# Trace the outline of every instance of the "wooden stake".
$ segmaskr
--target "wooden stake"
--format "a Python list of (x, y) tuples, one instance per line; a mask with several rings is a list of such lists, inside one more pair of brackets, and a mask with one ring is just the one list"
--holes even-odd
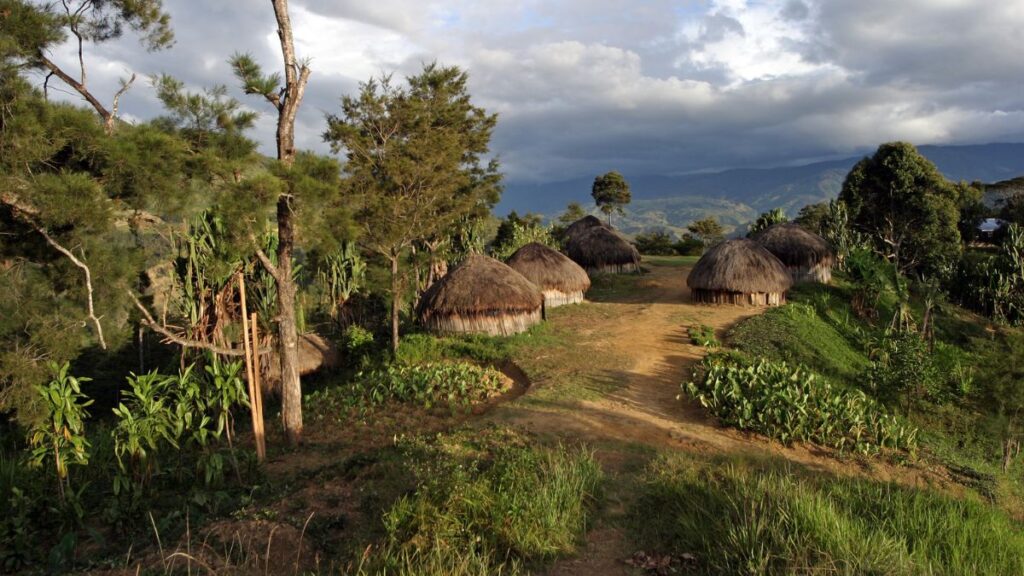
[(259, 427), (257, 415), (257, 408), (255, 400), (255, 381), (253, 373), (252, 358), (252, 352), (249, 338), (250, 334), (249, 330), (244, 278), (243, 273), (238, 273), (238, 283), (242, 312), (243, 334), (243, 338), (247, 380), (253, 428), (254, 434), (257, 438), (257, 457), (259, 462), (262, 462), (264, 457), (259, 448)]
[(261, 375), (259, 353), (260, 348), (259, 344), (258, 321), (257, 312), (251, 313), (251, 325), (253, 348), (252, 360), (254, 381), (253, 386), (254, 390), (255, 408), (254, 416), (258, 426), (256, 434), (256, 441), (258, 458), (261, 462), (265, 457), (265, 443), (264, 420), (262, 397), (262, 392), (260, 380)]

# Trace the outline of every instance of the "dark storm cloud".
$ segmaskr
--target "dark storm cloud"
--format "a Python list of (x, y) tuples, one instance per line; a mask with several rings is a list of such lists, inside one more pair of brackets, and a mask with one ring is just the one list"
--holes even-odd
[[(1019, 2), (948, 0), (866, 0), (708, 1), (562, 0), (420, 1), (292, 0), (292, 10), (300, 56), (310, 56), (314, 72), (299, 119), (299, 145), (327, 151), (321, 140), (325, 112), (337, 111), (339, 96), (355, 92), (358, 83), (381, 73), (413, 74), (427, 61), (457, 64), (469, 70), (474, 100), (500, 115), (493, 147), (511, 180), (539, 180), (575, 177), (615, 168), (637, 173), (673, 173), (737, 166), (768, 165), (863, 151), (889, 139), (909, 139), (919, 144), (1024, 140), (1024, 61), (1017, 54), (1024, 41), (1024, 13)], [(240, 94), (226, 62), (233, 52), (250, 52), (271, 71), (280, 68), (272, 10), (259, 2), (167, 0), (179, 42), (169, 51), (147, 54), (131, 37), (90, 52), (90, 83), (100, 94), (112, 94), (126, 69), (144, 75), (167, 72), (195, 88), (226, 83), (240, 101), (263, 114), (256, 132), (265, 152), (273, 151), (273, 115), (263, 101)], [(129, 118), (148, 119), (160, 113), (160, 105), (142, 77), (121, 106)], [(72, 50), (54, 56), (73, 64)]]

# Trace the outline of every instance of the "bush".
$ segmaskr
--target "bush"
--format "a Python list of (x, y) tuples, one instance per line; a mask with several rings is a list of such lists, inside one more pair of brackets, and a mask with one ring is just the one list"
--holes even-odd
[(692, 344), (704, 347), (717, 347), (719, 343), (715, 335), (714, 330), (711, 326), (701, 324), (688, 327), (688, 333)]
[(645, 550), (686, 551), (696, 556), (696, 573), (712, 575), (755, 574), (869, 574), (883, 576), (914, 576), (924, 574), (969, 574), (986, 575), (1019, 574), (1024, 563), (1024, 538), (1016, 522), (1004, 512), (978, 501), (950, 497), (934, 492), (867, 480), (806, 474), (788, 464), (753, 462), (733, 458), (704, 465), (675, 454), (655, 461), (647, 470), (630, 513), (630, 522)]
[(703, 378), (684, 384), (684, 391), (699, 402), (727, 425), (764, 434), (787, 444), (796, 441), (808, 441), (842, 450), (850, 449), (862, 453), (874, 453), (884, 448), (906, 450), (916, 450), (916, 429), (905, 426), (860, 391), (848, 391), (835, 388), (802, 367), (792, 368), (786, 364), (762, 359), (753, 363), (744, 362), (733, 357), (713, 356), (705, 360)]
[(638, 234), (634, 239), (634, 243), (637, 249), (641, 254), (648, 255), (671, 255), (675, 254), (672, 237), (670, 233), (664, 230), (655, 230), (650, 232)]
[(544, 560), (573, 551), (578, 538), (585, 532), (588, 515), (597, 495), (601, 479), (600, 467), (588, 450), (561, 447), (543, 448), (528, 445), (523, 437), (509, 430), (482, 434), (475, 430), (470, 437), (442, 437), (433, 442), (411, 441), (405, 447), (407, 461), (413, 462), (419, 485), (414, 493), (397, 501), (384, 515), (386, 542), (362, 569), (366, 573), (448, 574), (493, 574), (505, 571), (514, 573), (522, 563)]
[(673, 245), (673, 247), (676, 253), (682, 256), (700, 256), (704, 250), (704, 243), (700, 240), (695, 238), (689, 234), (685, 234), (680, 240)]
[(874, 358), (867, 377), (870, 389), (882, 400), (893, 401), (907, 394), (911, 394), (919, 399), (929, 398), (940, 400), (944, 394), (943, 382), (927, 343), (917, 333), (893, 333), (883, 337), (871, 353)]

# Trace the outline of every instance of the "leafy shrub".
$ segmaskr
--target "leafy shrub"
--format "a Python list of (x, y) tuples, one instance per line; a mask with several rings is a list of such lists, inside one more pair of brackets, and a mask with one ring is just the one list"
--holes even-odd
[(680, 454), (656, 459), (645, 473), (630, 513), (630, 524), (645, 550), (688, 551), (696, 556), (696, 573), (709, 575), (866, 574), (882, 576), (914, 576), (926, 574), (974, 574), (988, 576), (1020, 573), (1024, 562), (1024, 538), (1017, 523), (1001, 510), (973, 499), (952, 497), (931, 490), (911, 488), (859, 478), (837, 478), (819, 473), (809, 474), (787, 463), (750, 461), (733, 457), (705, 465)]
[(520, 248), (529, 243), (536, 242), (558, 250), (560, 246), (552, 234), (551, 228), (540, 225), (515, 223), (511, 224), (509, 236), (500, 243), (491, 248), (491, 253), (494, 258), (501, 260), (506, 260)]
[(86, 378), (77, 378), (69, 374), (69, 364), (58, 365), (52, 362), (49, 366), (52, 378), (48, 384), (36, 386), (46, 408), (46, 419), (36, 423), (29, 434), (29, 441), (33, 447), (31, 461), (35, 466), (53, 465), (60, 501), (65, 502), (67, 490), (71, 488), (68, 465), (86, 465), (89, 458), (89, 442), (85, 435), (84, 424), (89, 415), (85, 408), (93, 403), (81, 390), (81, 383), (90, 380)]
[(690, 234), (688, 233), (683, 235), (681, 239), (673, 245), (673, 248), (678, 255), (685, 256), (700, 256), (704, 250), (704, 243), (699, 239), (695, 238)]
[(345, 392), (345, 402), (349, 407), (364, 408), (377, 407), (391, 402), (414, 403), (429, 409), (438, 404), (446, 404), (450, 407), (467, 406), (487, 398), (500, 390), (503, 382), (500, 373), (493, 369), (462, 362), (437, 362), (417, 365), (391, 364), (385, 368), (359, 373), (354, 381)]
[(838, 390), (802, 367), (792, 368), (785, 363), (761, 359), (752, 363), (717, 356), (705, 359), (703, 378), (684, 384), (684, 391), (699, 402), (727, 425), (764, 434), (785, 443), (796, 441), (808, 441), (844, 450), (849, 449), (862, 453), (874, 453), (883, 448), (912, 450), (916, 448), (916, 429), (905, 426), (860, 391)]
[(511, 431), (473, 432), (469, 440), (444, 436), (431, 442), (411, 441), (404, 448), (407, 462), (413, 462), (419, 485), (415, 493), (396, 502), (384, 516), (386, 540), (364, 569), (365, 573), (450, 574), (515, 573), (521, 563), (547, 559), (572, 551), (587, 525), (587, 517), (597, 495), (601, 479), (600, 467), (589, 451), (561, 446), (551, 448), (530, 446), (523, 437)]
[(672, 237), (670, 233), (661, 229), (635, 235), (634, 243), (637, 249), (641, 254), (650, 255), (671, 255), (675, 254)]
[(869, 387), (880, 398), (887, 401), (893, 401), (906, 394), (911, 394), (920, 399), (926, 398), (941, 399), (944, 392), (943, 382), (927, 343), (916, 333), (892, 333), (884, 336), (873, 348), (872, 353), (873, 361), (868, 373), (867, 379)]
[(688, 334), (692, 344), (704, 347), (716, 347), (720, 344), (715, 335), (714, 329), (710, 326), (702, 324), (688, 327)]

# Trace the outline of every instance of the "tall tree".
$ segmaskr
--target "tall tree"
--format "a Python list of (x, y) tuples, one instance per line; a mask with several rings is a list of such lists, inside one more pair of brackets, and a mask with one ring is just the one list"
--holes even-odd
[(829, 214), (829, 205), (826, 201), (817, 203), (805, 205), (799, 212), (794, 222), (806, 229), (819, 235), (824, 237), (824, 226)]
[(276, 135), (277, 158), (286, 174), (284, 180), (289, 185), (283, 188), (277, 196), (276, 210), (278, 245), (275, 263), (257, 244), (256, 255), (276, 281), (278, 300), (278, 336), (280, 349), (282, 390), (282, 423), (290, 443), (294, 445), (300, 443), (303, 428), (301, 383), (298, 368), (298, 340), (295, 307), (296, 285), (293, 275), (293, 254), (296, 232), (293, 204), (295, 197), (294, 179), (287, 177), (296, 159), (295, 138), (295, 121), (311, 72), (307, 62), (300, 62), (296, 56), (287, 0), (272, 0), (283, 61), (284, 79), (278, 74), (265, 75), (261, 67), (249, 54), (237, 54), (231, 58), (231, 64), (246, 93), (261, 96), (274, 107), (278, 115)]
[(359, 208), (357, 216), (364, 245), (389, 261), (391, 276), (391, 348), (396, 351), (399, 344), (400, 311), (402, 304), (400, 265), (413, 243), (431, 239), (441, 231), (452, 230), (468, 214), (488, 210), (497, 200), (501, 189), (497, 161), (484, 162), (497, 117), (472, 104), (468, 90), (468, 75), (458, 68), (428, 64), (419, 75), (407, 78), (408, 87), (396, 86), (388, 75), (362, 84), (358, 95), (343, 97), (341, 114), (327, 116), (328, 127), (323, 137), (336, 152), (345, 151), (347, 182)]
[[(100, 116), (108, 133), (114, 130), (121, 96), (128, 90), (135, 79), (135, 74), (122, 80), (108, 107), (89, 86), (85, 56), (86, 44), (98, 45), (122, 37), (126, 28), (137, 33), (143, 46), (148, 50), (155, 51), (169, 47), (174, 41), (169, 15), (164, 11), (162, 0), (61, 0), (57, 2), (31, 2), (24, 0), (0, 0), (0, 16), (6, 33), (16, 38), (17, 56), (24, 64), (47, 72), (45, 86), (54, 75), (81, 96)], [(77, 70), (67, 70), (57, 65), (50, 55), (52, 48), (65, 40), (69, 33), (74, 39), (77, 52)]]
[(706, 248), (720, 241), (724, 238), (724, 230), (714, 217), (710, 216), (694, 222), (687, 226), (688, 231), (699, 238)]
[(592, 196), (600, 209), (608, 218), (609, 225), (611, 221), (611, 216), (614, 211), (624, 215), (624, 206), (631, 202), (631, 191), (628, 183), (618, 171), (612, 171), (595, 178), (592, 188)]
[(929, 273), (939, 272), (956, 259), (960, 249), (958, 193), (954, 185), (946, 180), (932, 163), (922, 156), (913, 145), (903, 142), (882, 144), (874, 155), (857, 163), (845, 179), (839, 198), (848, 206), (851, 224), (869, 237), (875, 249), (898, 267), (901, 272), (913, 270)]

